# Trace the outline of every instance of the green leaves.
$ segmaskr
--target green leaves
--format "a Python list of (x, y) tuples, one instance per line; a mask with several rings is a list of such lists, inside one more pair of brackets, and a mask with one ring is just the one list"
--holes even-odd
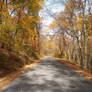
[(28, 51), (32, 48), (28, 45), (24, 45), (24, 48)]
[(22, 24), (16, 24), (16, 29), (23, 29), (23, 28)]

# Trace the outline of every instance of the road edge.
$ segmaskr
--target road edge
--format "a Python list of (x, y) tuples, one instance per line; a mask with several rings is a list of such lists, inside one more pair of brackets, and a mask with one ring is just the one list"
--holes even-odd
[(68, 60), (63, 59), (59, 58), (55, 58), (60, 62), (63, 63), (63, 64), (71, 69), (72, 69), (81, 76), (86, 78), (86, 79), (92, 83), (92, 74), (88, 73), (88, 71), (85, 71), (81, 69), (80, 68), (77, 64), (72, 63), (68, 62)]

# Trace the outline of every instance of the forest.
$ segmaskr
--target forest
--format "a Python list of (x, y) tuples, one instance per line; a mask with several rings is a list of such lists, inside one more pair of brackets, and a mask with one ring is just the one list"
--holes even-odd
[[(46, 0), (0, 0), (0, 78), (3, 78), (9, 74), (15, 71), (17, 71), (27, 65), (31, 64), (36, 60), (42, 57), (43, 56), (50, 55), (54, 57), (55, 58), (59, 58), (64, 59), (71, 63), (77, 64), (81, 69), (92, 74), (92, 1), (90, 0), (61, 0), (64, 1), (64, 9), (58, 13), (56, 14), (51, 13), (47, 7), (45, 7), (45, 4)], [(39, 14), (39, 13), (42, 9), (46, 8), (46, 10), (49, 15), (53, 20), (49, 25), (45, 25), (47, 29), (42, 28), (43, 24), (42, 23), (43, 19)], [(52, 32), (49, 31), (52, 30)], [(48, 32), (47, 33), (47, 34), (44, 33)]]
[(92, 2), (89, 0), (68, 0), (66, 4), (65, 5), (65, 9), (62, 11), (56, 16), (54, 16), (50, 13), (51, 16), (54, 17), (54, 21), (49, 26), (48, 25), (49, 29), (53, 29), (54, 33), (55, 34), (50, 37), (52, 41), (53, 40), (56, 41), (56, 48), (54, 50), (56, 49), (56, 53), (55, 51), (56, 56), (65, 58), (69, 60), (74, 63), (78, 64), (82, 69), (87, 70), (92, 73)]
[[(0, 0), (0, 68), (2, 68), (2, 67), (7, 69), (9, 67), (13, 68), (16, 63), (20, 62), (19, 64), (22, 64), (19, 66), (30, 63), (30, 57), (35, 58), (37, 58), (39, 53), (39, 37), (40, 21), (41, 19), (38, 14), (41, 9), (42, 9), (41, 4), (41, 3), (44, 4), (44, 1), (42, 0)], [(13, 62), (17, 62), (15, 63)]]

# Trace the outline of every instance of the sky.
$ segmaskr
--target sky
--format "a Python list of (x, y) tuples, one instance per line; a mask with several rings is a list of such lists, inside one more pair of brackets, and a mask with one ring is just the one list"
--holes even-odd
[[(59, 14), (63, 9), (64, 11), (64, 5), (65, 1), (63, 0), (45, 0), (45, 5), (42, 5), (43, 9), (41, 10), (39, 14), (40, 16), (41, 18), (42, 16), (42, 22), (41, 20), (42, 26), (42, 30), (43, 32), (41, 33), (45, 32), (43, 33), (47, 34), (45, 33), (49, 34), (47, 33), (53, 33), (51, 31), (53, 30), (46, 31), (48, 32), (44, 31), (46, 29), (48, 28), (46, 27), (52, 23), (54, 18), (53, 18), (49, 15), (52, 14), (50, 15), (54, 15)], [(50, 14), (49, 14), (49, 13), (50, 13)]]
[[(39, 16), (42, 17), (42, 22), (41, 20), (42, 26), (42, 28), (41, 33), (46, 35), (49, 34), (53, 34), (53, 30), (45, 31), (46, 30), (48, 25), (50, 25), (53, 21), (54, 19), (51, 15), (57, 16), (55, 15), (59, 14), (62, 10), (63, 12), (65, 5), (65, 1), (67, 0), (45, 0), (45, 5), (42, 5), (43, 9), (39, 12)], [(92, 3), (92, 0), (90, 0), (91, 1)]]

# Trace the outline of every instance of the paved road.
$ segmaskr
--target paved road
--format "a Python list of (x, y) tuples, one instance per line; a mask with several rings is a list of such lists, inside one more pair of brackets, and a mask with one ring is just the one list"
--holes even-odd
[(72, 70), (62, 64), (63, 63), (57, 62), (57, 60), (50, 57), (46, 57), (42, 62), (38, 63), (34, 68), (23, 74), (18, 78), (6, 87), (1, 91), (0, 92), (92, 92), (92, 83), (89, 82), (84, 78), (77, 74)]

